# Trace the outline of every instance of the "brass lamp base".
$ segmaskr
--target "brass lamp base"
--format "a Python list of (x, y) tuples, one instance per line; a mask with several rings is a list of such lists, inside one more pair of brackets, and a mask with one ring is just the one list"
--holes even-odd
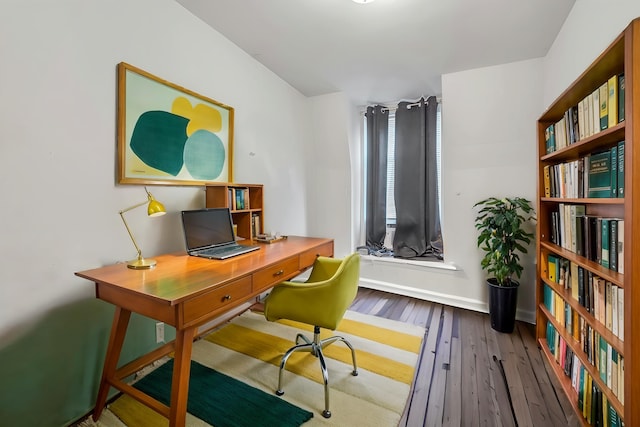
[(132, 260), (127, 262), (127, 267), (131, 269), (150, 269), (155, 267), (157, 263), (155, 260), (151, 259), (137, 258), (139, 259)]

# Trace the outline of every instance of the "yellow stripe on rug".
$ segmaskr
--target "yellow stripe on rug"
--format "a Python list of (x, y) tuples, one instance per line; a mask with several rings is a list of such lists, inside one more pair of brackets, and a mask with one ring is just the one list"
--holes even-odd
[[(236, 325), (232, 323), (219, 330), (208, 335), (205, 339), (211, 342), (274, 365), (279, 366), (282, 355), (294, 344), (292, 341)], [(362, 351), (356, 350), (356, 359), (358, 367), (378, 374), (394, 380), (409, 384), (413, 381), (414, 367), (396, 361), (383, 356)], [(287, 370), (310, 379), (319, 383), (324, 383), (320, 370), (313, 367), (318, 363), (316, 359), (308, 353), (297, 352), (292, 354), (287, 363)], [(324, 355), (329, 358), (340, 361), (347, 364), (351, 364), (351, 352), (343, 343), (335, 343), (323, 349)], [(352, 329), (358, 329), (358, 325), (367, 329), (365, 325), (358, 322), (342, 322), (351, 324)], [(291, 322), (282, 322), (282, 323), (290, 326)], [(326, 334), (325, 338), (331, 336)]]

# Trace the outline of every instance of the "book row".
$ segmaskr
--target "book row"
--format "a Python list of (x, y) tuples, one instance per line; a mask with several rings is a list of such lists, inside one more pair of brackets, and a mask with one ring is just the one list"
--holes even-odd
[[(623, 386), (624, 381), (621, 377), (620, 366), (624, 364), (624, 357), (599, 334), (573, 310), (570, 307), (566, 308), (564, 300), (558, 295), (553, 292), (552, 299), (552, 303), (557, 309), (554, 317), (558, 323), (564, 327), (566, 331), (570, 333), (571, 337), (579, 343), (582, 350), (585, 354), (589, 363), (594, 366), (600, 378), (603, 382), (622, 403), (624, 403)], [(552, 341), (556, 347), (560, 345), (559, 341)], [(557, 347), (552, 352), (557, 351)]]
[(577, 204), (567, 204), (559, 203), (557, 211), (551, 211), (551, 228), (550, 241), (555, 244), (601, 265), (606, 268), (624, 274), (624, 236), (625, 222), (622, 218), (601, 217), (585, 214), (585, 206)]
[(614, 146), (607, 150), (602, 151), (568, 162), (543, 166), (543, 173), (545, 197), (566, 198), (624, 198), (624, 141), (620, 141)]
[[(548, 280), (555, 283), (569, 290), (573, 300), (578, 302), (583, 307), (598, 321), (620, 340), (624, 340), (624, 289), (596, 275), (573, 262), (548, 254)], [(562, 324), (571, 323), (571, 318)], [(545, 292), (549, 291), (545, 287)], [(545, 293), (545, 303), (547, 297)]]
[[(547, 322), (547, 340), (548, 346), (556, 361), (561, 367), (565, 375), (571, 379), (571, 385), (577, 396), (577, 404), (584, 418), (590, 425), (611, 427), (624, 426), (624, 422), (609, 401), (578, 357), (571, 349), (550, 322)], [(610, 373), (616, 376), (615, 380), (620, 390), (624, 390), (624, 359), (612, 353), (607, 362), (602, 362), (611, 366)]]
[(587, 321), (574, 310), (571, 307), (561, 296), (549, 289), (551, 296), (544, 298), (551, 298), (544, 303), (555, 319), (571, 336), (579, 345), (587, 357), (587, 359), (601, 374), (603, 380), (611, 390), (616, 389), (614, 394), (618, 396), (618, 390), (617, 381), (615, 384), (611, 382), (612, 378), (607, 379), (608, 365), (600, 363), (607, 360), (601, 358), (602, 354), (601, 351), (609, 352), (614, 351), (617, 360), (622, 357)]
[(625, 94), (625, 81), (624, 74), (620, 74), (611, 77), (583, 99), (577, 105), (570, 107), (559, 121), (547, 127), (545, 131), (546, 153), (550, 153), (563, 148), (606, 129), (614, 126), (623, 121), (625, 116), (624, 106)]
[(249, 188), (228, 188), (228, 198), (229, 206), (231, 210), (246, 210), (250, 209), (249, 192)]

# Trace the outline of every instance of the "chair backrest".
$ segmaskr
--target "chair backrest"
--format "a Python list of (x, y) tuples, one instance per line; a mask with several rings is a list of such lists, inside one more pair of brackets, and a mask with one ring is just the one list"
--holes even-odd
[(265, 303), (265, 317), (271, 321), (282, 319), (287, 319), (301, 322), (328, 329), (335, 330), (347, 310), (355, 298), (358, 289), (360, 265), (360, 257), (358, 253), (354, 253), (341, 260), (337, 259), (320, 257), (315, 262), (308, 281), (304, 284), (283, 284), (275, 286)]

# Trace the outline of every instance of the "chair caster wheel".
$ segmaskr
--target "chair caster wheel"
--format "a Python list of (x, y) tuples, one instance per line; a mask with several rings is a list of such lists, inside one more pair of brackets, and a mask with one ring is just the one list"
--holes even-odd
[(284, 391), (282, 390), (276, 390), (275, 394), (279, 396), (280, 396), (284, 395)]
[(331, 412), (328, 410), (324, 410), (322, 413), (323, 417), (328, 419), (329, 418), (331, 417)]
[(358, 372), (359, 371), (356, 370), (352, 371), (352, 376), (358, 376)]

